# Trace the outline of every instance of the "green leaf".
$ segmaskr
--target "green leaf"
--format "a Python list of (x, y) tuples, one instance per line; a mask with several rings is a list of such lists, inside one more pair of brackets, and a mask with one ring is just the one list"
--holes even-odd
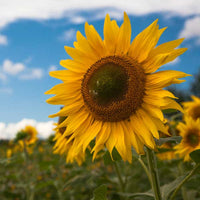
[(153, 194), (149, 192), (144, 192), (146, 193), (117, 193), (121, 196), (123, 196), (128, 198), (139, 197), (150, 197), (154, 198), (154, 195)]
[(92, 200), (107, 200), (106, 193), (107, 193), (107, 189), (106, 185), (102, 185), (100, 186), (94, 190), (94, 198), (93, 196)]
[(159, 140), (155, 139), (156, 145), (160, 146), (165, 143), (168, 142), (173, 142), (177, 144), (181, 142), (182, 137), (180, 136), (174, 136), (172, 137), (160, 138)]
[(118, 161), (122, 160), (121, 156), (120, 155), (116, 149), (115, 147), (112, 152), (113, 159), (114, 161)]
[(196, 150), (190, 153), (190, 156), (193, 161), (197, 164), (200, 163), (200, 149)]
[(161, 188), (161, 192), (162, 198), (163, 200), (167, 200), (172, 192), (176, 189), (177, 185), (179, 185), (180, 181), (181, 183), (182, 181), (185, 177), (186, 176), (181, 176), (179, 177), (173, 181), (169, 183), (162, 186)]
[(47, 187), (51, 185), (54, 185), (54, 181), (50, 180), (48, 181), (43, 182), (45, 181), (43, 181), (39, 182), (35, 187), (36, 190), (40, 190)]
[(103, 156), (105, 166), (106, 165), (111, 165), (113, 162), (111, 158), (110, 154), (107, 150)]
[(104, 164), (107, 165), (111, 165), (114, 161), (118, 161), (122, 160), (121, 156), (120, 155), (116, 149), (114, 148), (112, 152), (112, 159), (110, 154), (109, 151), (106, 151), (103, 157), (104, 161)]
[(164, 114), (168, 114), (177, 113), (177, 110), (173, 109), (164, 109), (166, 110), (162, 110)]

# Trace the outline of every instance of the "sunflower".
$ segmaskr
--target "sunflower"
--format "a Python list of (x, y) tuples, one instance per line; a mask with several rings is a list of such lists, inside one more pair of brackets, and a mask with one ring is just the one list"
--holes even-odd
[(27, 146), (33, 144), (37, 141), (37, 136), (38, 132), (37, 131), (33, 126), (27, 125), (26, 127), (18, 132), (16, 137), (18, 141), (22, 140), (22, 138)]
[(156, 154), (159, 159), (162, 160), (166, 160), (171, 161), (169, 160), (177, 159), (178, 157), (176, 153), (175, 155), (175, 149), (174, 151), (173, 146), (171, 142), (166, 142), (168, 143), (165, 143), (159, 147), (157, 147), (161, 150), (164, 150), (164, 152), (161, 152)]
[(186, 48), (174, 49), (180, 45), (183, 39), (174, 40), (155, 47), (161, 35), (166, 28), (159, 29), (156, 20), (142, 32), (131, 42), (131, 26), (130, 21), (126, 13), (124, 13), (124, 23), (119, 27), (115, 20), (110, 20), (109, 15), (106, 15), (104, 26), (104, 39), (103, 41), (93, 26), (85, 23), (85, 37), (78, 31), (76, 36), (77, 40), (74, 44), (74, 48), (70, 47), (65, 47), (66, 52), (70, 55), (72, 59), (63, 60), (59, 63), (66, 69), (57, 71), (50, 72), (50, 75), (63, 81), (45, 93), (56, 95), (47, 100), (48, 103), (58, 105), (64, 105), (63, 109), (49, 117), (68, 116), (58, 127), (59, 128), (68, 126), (62, 136), (67, 138), (67, 143), (74, 142), (70, 148), (70, 155), (71, 159), (75, 158), (78, 152), (84, 152), (91, 141), (95, 138), (95, 145), (91, 151), (94, 159), (99, 151), (107, 147), (111, 155), (114, 148), (118, 151), (124, 161), (132, 162), (132, 155), (131, 151), (132, 145), (138, 154), (144, 154), (144, 144), (151, 149), (155, 149), (155, 145), (154, 138), (159, 139), (159, 130), (168, 134), (163, 124), (163, 116), (162, 109), (176, 109), (182, 111), (181, 106), (174, 101), (175, 96), (164, 88), (174, 83), (180, 83), (185, 80), (178, 80), (189, 75), (179, 71), (169, 70), (156, 72), (161, 66), (173, 60), (178, 56), (185, 52)]
[(66, 129), (66, 127), (64, 127), (58, 128), (59, 124), (60, 124), (68, 117), (59, 117), (58, 123), (55, 123), (56, 126), (55, 131), (56, 131), (55, 136), (53, 140), (56, 141), (56, 142), (53, 148), (54, 148), (54, 153), (57, 154), (61, 154), (59, 155), (65, 154), (67, 155), (66, 160), (66, 162), (73, 162), (75, 159), (79, 166), (80, 165), (81, 165), (84, 160), (85, 156), (85, 152), (81, 151), (75, 154), (77, 155), (74, 157), (70, 156), (72, 155), (70, 154), (74, 152), (71, 152), (71, 146), (73, 145), (73, 141), (69, 142), (68, 143), (69, 136), (65, 136), (64, 133)]
[(182, 136), (182, 138), (181, 143), (175, 146), (174, 149), (177, 151), (175, 152), (178, 156), (179, 154), (179, 157), (184, 158), (184, 161), (189, 161), (190, 159), (190, 158), (189, 154), (193, 151), (199, 149), (200, 149), (200, 118), (196, 120), (193, 120), (193, 118), (189, 116), (186, 116), (185, 119), (185, 124), (181, 122), (178, 124), (177, 128), (179, 131), (180, 136)]
[(12, 149), (10, 148), (9, 147), (6, 151), (6, 156), (7, 158), (11, 158), (11, 157), (13, 153)]
[(197, 96), (192, 96), (190, 97), (194, 100), (193, 101), (185, 102), (182, 103), (184, 107), (186, 113), (189, 115), (195, 120), (199, 118), (200, 118), (200, 98), (196, 97)]

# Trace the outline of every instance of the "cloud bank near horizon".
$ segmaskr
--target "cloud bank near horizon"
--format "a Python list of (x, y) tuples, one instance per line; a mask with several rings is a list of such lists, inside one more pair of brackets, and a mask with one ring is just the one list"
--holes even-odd
[(20, 121), (16, 123), (9, 123), (7, 124), (3, 122), (0, 122), (0, 140), (5, 139), (14, 139), (18, 131), (19, 131), (24, 128), (25, 128), (26, 125), (30, 125), (34, 127), (35, 127), (38, 132), (38, 138), (44, 139), (51, 135), (51, 134), (55, 132), (53, 131), (54, 125), (55, 122), (53, 121), (43, 122), (39, 122), (33, 119), (27, 119), (25, 118)]
[(78, 23), (82, 23), (85, 21), (83, 16), (79, 15), (78, 12), (95, 9), (99, 10), (95, 14), (96, 18), (104, 18), (106, 12), (111, 11), (110, 14), (115, 17), (117, 16), (121, 17), (122, 11), (126, 11), (130, 14), (137, 15), (141, 15), (159, 12), (163, 13), (168, 12), (168, 15), (189, 16), (200, 15), (200, 8), (198, 0), (170, 0), (166, 1), (154, 0), (142, 0), (138, 1), (128, 0), (117, 0), (119, 1), (107, 0), (106, 1), (98, 0), (94, 1), (88, 0), (83, 1), (79, 0), (42, 0), (44, 1), (37, 0), (33, 1), (21, 0), (16, 1), (10, 0), (5, 1), (0, 1), (0, 28), (4, 28), (9, 24), (17, 21), (22, 19), (37, 20), (42, 20), (57, 19), (65, 17), (70, 18), (71, 22)]

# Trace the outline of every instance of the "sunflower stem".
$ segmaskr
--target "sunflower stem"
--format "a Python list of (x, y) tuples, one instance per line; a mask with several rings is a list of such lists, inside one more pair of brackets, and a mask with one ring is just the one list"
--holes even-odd
[(181, 188), (184, 184), (185, 183), (186, 183), (189, 178), (194, 175), (198, 168), (200, 167), (200, 163), (196, 164), (196, 165), (193, 169), (182, 181), (177, 187), (172, 194), (170, 200), (174, 200), (175, 197), (177, 193)]
[(141, 157), (141, 156), (140, 154), (138, 158), (137, 156), (137, 158), (144, 170), (149, 180), (149, 181), (151, 185), (151, 176), (147, 167), (143, 161)]
[(115, 171), (116, 171), (120, 185), (122, 193), (123, 192), (125, 192), (125, 187), (123, 186), (125, 186), (121, 175), (120, 172), (119, 168), (116, 162), (114, 162)]
[(25, 160), (27, 163), (28, 159), (28, 153), (25, 141), (23, 138), (23, 142), (24, 150), (23, 148)]
[(160, 185), (159, 180), (158, 173), (156, 160), (153, 150), (151, 150), (148, 148), (146, 148), (146, 152), (148, 164), (150, 176), (151, 178), (151, 184), (153, 192), (154, 192), (155, 200), (162, 200), (160, 189)]

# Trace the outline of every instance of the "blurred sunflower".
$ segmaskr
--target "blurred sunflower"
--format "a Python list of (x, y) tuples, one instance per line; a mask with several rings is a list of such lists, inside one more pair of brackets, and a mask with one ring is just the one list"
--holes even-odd
[(168, 142), (166, 143), (165, 143), (159, 147), (160, 150), (164, 150), (164, 152), (161, 152), (156, 154), (159, 159), (162, 160), (166, 160), (171, 161), (169, 160), (177, 159), (178, 157), (176, 153), (175, 155), (175, 150), (173, 148), (173, 144), (169, 142)]
[(9, 158), (12, 156), (13, 152), (11, 148), (8, 148), (6, 151), (6, 157)]
[[(110, 20), (109, 14), (106, 16), (104, 26), (104, 39), (103, 41), (93, 26), (85, 23), (85, 38), (78, 30), (77, 35), (77, 41), (73, 43), (75, 48), (69, 47), (65, 47), (66, 51), (73, 59), (63, 60), (59, 63), (64, 67), (68, 69), (50, 72), (51, 76), (62, 80), (64, 82), (57, 85), (45, 93), (57, 95), (47, 100), (48, 103), (58, 105), (63, 104), (64, 108), (50, 117), (68, 116), (63, 122), (58, 125), (58, 128), (67, 127), (62, 136), (66, 138), (66, 145), (72, 141), (74, 142), (70, 148), (70, 156), (72, 160), (77, 156), (77, 152), (84, 152), (91, 141), (95, 138), (95, 145), (92, 150), (93, 154), (94, 159), (98, 152), (106, 146), (112, 156), (112, 148), (116, 148), (124, 161), (132, 162), (132, 156), (131, 147), (133, 146), (139, 155), (144, 153), (144, 145), (152, 149), (156, 148), (154, 138), (159, 138), (159, 129), (163, 132), (168, 133), (163, 124), (163, 116), (162, 109), (176, 109), (182, 111), (182, 108), (172, 99), (176, 97), (164, 88), (174, 83), (180, 83), (185, 80), (178, 80), (189, 75), (178, 71), (168, 70), (156, 72), (161, 66), (173, 60), (178, 56), (185, 52), (187, 48), (174, 49), (180, 45), (183, 39), (174, 40), (155, 47), (161, 35), (166, 28), (159, 29), (156, 20), (136, 37), (131, 44), (131, 26), (130, 21), (126, 13), (124, 13), (124, 21), (120, 28), (114, 20)], [(58, 138), (62, 135), (57, 134)]]
[(177, 145), (173, 148), (177, 151), (175, 152), (180, 158), (184, 158), (184, 161), (189, 161), (190, 159), (190, 158), (189, 154), (193, 151), (199, 149), (200, 149), (200, 118), (196, 120), (193, 120), (190, 116), (186, 116), (185, 119), (185, 124), (181, 122), (178, 124), (177, 128), (179, 131), (180, 136), (182, 136), (182, 140), (180, 144)]
[(187, 114), (189, 115), (195, 120), (199, 118), (200, 118), (200, 98), (199, 98), (195, 96), (191, 96), (191, 99), (192, 97), (193, 101), (184, 102), (182, 103)]
[(19, 140), (16, 145), (15, 150), (15, 152), (23, 152), (25, 147), (26, 147), (26, 150), (29, 155), (31, 155), (32, 154), (34, 149), (34, 145), (29, 145), (26, 143), (25, 143), (21, 140)]
[(24, 140), (25, 144), (28, 145), (34, 144), (37, 140), (37, 136), (38, 132), (37, 131), (33, 126), (27, 125), (25, 128), (18, 132), (16, 137), (17, 141)]
[[(65, 154), (67, 155), (66, 160), (66, 162), (73, 162), (75, 159), (79, 166), (80, 165), (81, 165), (84, 160), (85, 156), (85, 152), (81, 151), (76, 153), (76, 156), (74, 157), (70, 156), (72, 155), (70, 154), (74, 152), (71, 152), (71, 146), (73, 145), (73, 141), (68, 142), (68, 140), (70, 136), (65, 136), (64, 133), (66, 129), (66, 127), (62, 127), (60, 128), (55, 128), (56, 134), (55, 132), (55, 136), (53, 140), (56, 141), (54, 147), (53, 146), (55, 155), (56, 154), (61, 154), (59, 155)], [(62, 123), (66, 118), (67, 117), (59, 117), (58, 124), (54, 124), (58, 127), (58, 125)]]

